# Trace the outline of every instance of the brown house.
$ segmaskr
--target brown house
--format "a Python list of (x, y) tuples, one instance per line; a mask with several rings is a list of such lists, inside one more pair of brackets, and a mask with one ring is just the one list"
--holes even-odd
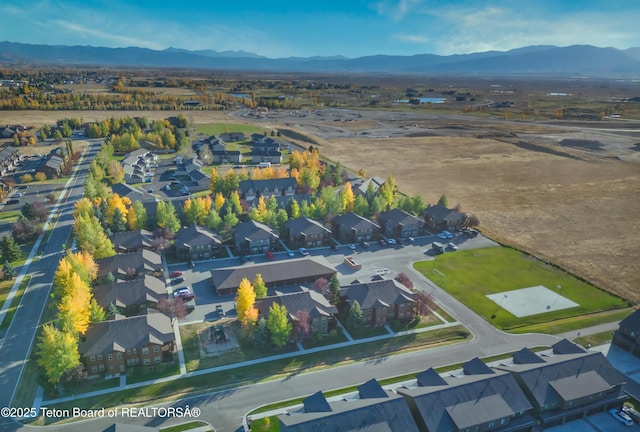
[(418, 235), (422, 222), (421, 220), (407, 212), (397, 208), (380, 213), (377, 220), (381, 227), (383, 232), (386, 236), (400, 238), (404, 238)]
[(126, 231), (114, 233), (110, 238), (117, 253), (135, 252), (142, 249), (153, 250), (154, 248), (154, 236), (152, 232), (142, 229), (143, 230), (131, 231)]
[(347, 302), (350, 308), (356, 300), (360, 305), (363, 312), (363, 324), (366, 326), (382, 326), (393, 320), (409, 320), (414, 318), (414, 311), (415, 295), (408, 289), (394, 280), (383, 280), (364, 283), (357, 283), (340, 288), (340, 294), (341, 302)]
[(142, 309), (147, 308), (157, 308), (158, 302), (162, 299), (168, 297), (166, 285), (164, 281), (153, 276), (145, 275), (135, 280), (123, 281), (110, 284), (97, 285), (93, 289), (93, 295), (99, 305), (106, 309), (113, 305), (121, 309), (128, 316), (136, 314)]
[(116, 279), (127, 280), (135, 279), (145, 274), (161, 277), (163, 273), (161, 258), (159, 252), (143, 249), (131, 253), (119, 254), (109, 257), (97, 260), (98, 268), (98, 278), (106, 277), (110, 272)]
[(216, 232), (206, 227), (195, 225), (181, 228), (177, 233), (174, 239), (174, 244), (178, 258), (181, 259), (199, 260), (212, 258), (216, 256), (222, 244), (222, 240)]
[(332, 230), (335, 236), (342, 242), (354, 242), (367, 241), (371, 240), (377, 236), (380, 230), (380, 226), (363, 217), (358, 215), (355, 213), (347, 213), (340, 216), (335, 217), (332, 222)]
[(172, 361), (175, 348), (175, 336), (170, 317), (157, 311), (145, 315), (126, 318), (119, 316), (112, 320), (95, 323), (90, 326), (79, 345), (79, 351), (88, 373), (93, 376), (100, 373), (115, 374), (125, 372), (128, 367), (141, 365), (149, 366), (163, 362)]
[(291, 219), (286, 222), (284, 226), (288, 245), (292, 248), (304, 247), (309, 248), (327, 246), (331, 244), (331, 231), (320, 223), (306, 217), (301, 217), (296, 219)]
[(426, 229), (433, 233), (439, 232), (444, 230), (453, 231), (457, 231), (465, 227), (467, 222), (467, 214), (450, 209), (449, 209), (441, 205), (434, 205), (436, 206), (427, 207), (422, 213), (425, 223)]
[(281, 306), (285, 307), (288, 313), (290, 322), (298, 319), (296, 316), (298, 311), (305, 310), (309, 312), (311, 332), (311, 335), (326, 335), (334, 322), (334, 315), (337, 314), (337, 308), (329, 303), (323, 295), (318, 292), (302, 287), (299, 292), (285, 293), (276, 292), (275, 295), (266, 297), (256, 300), (255, 306), (259, 312), (259, 317), (267, 318), (272, 304), (277, 303)]

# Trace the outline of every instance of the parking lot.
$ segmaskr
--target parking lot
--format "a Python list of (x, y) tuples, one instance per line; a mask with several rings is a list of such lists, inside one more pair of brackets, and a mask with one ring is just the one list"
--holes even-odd
[[(355, 250), (351, 250), (346, 244), (339, 246), (336, 251), (329, 247), (308, 249), (310, 256), (323, 256), (336, 267), (341, 284), (346, 285), (357, 279), (364, 282), (375, 276), (391, 278), (401, 272), (409, 273), (413, 262), (432, 258), (427, 254), (431, 249), (431, 243), (438, 238), (434, 235), (417, 237), (413, 243), (401, 242), (394, 245), (382, 245), (372, 241), (368, 247), (357, 245)], [(226, 258), (195, 262), (194, 268), (189, 268), (186, 263), (168, 265), (169, 271), (181, 271), (184, 281), (171, 286), (172, 290), (189, 285), (195, 295), (195, 309), (184, 318), (184, 323), (207, 321), (214, 321), (219, 318), (215, 309), (218, 304), (222, 305), (227, 316), (235, 316), (235, 294), (218, 296), (211, 285), (210, 270), (216, 268), (263, 263), (271, 261), (265, 254), (248, 256), (249, 261), (243, 264), (238, 257)], [(456, 243), (460, 250), (496, 246), (496, 243), (482, 236), (472, 238), (459, 234), (449, 241)], [(344, 256), (351, 256), (362, 266), (360, 270), (354, 270), (344, 263)], [(292, 259), (287, 252), (277, 252), (273, 254), (274, 261)], [(285, 291), (289, 288), (295, 289), (296, 287), (279, 287), (278, 291)], [(293, 257), (300, 258), (300, 253), (296, 250)], [(455, 253), (454, 250), (446, 253)], [(269, 290), (269, 295), (274, 291)], [(382, 274), (381, 270), (387, 270)]]
[(636, 423), (631, 426), (626, 426), (616, 420), (607, 412), (603, 412), (589, 416), (585, 419), (581, 419), (569, 422), (563, 425), (552, 427), (544, 430), (548, 432), (635, 432), (640, 431), (640, 424)]

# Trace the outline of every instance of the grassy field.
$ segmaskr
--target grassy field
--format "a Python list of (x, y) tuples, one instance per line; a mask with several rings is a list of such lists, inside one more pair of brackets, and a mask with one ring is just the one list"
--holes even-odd
[(201, 134), (210, 135), (214, 135), (218, 136), (223, 133), (234, 132), (244, 132), (245, 135), (255, 133), (263, 133), (263, 130), (255, 126), (247, 124), (239, 123), (218, 123), (214, 124), (199, 124), (195, 125), (196, 133)]
[[(416, 263), (414, 267), (419, 271), (500, 329), (509, 330), (571, 317), (579, 317), (593, 313), (626, 307), (627, 303), (622, 299), (590, 285), (555, 267), (513, 249), (501, 247), (462, 251), (440, 255), (435, 260)], [(561, 295), (579, 304), (578, 307), (518, 318), (513, 315), (486, 297), (487, 294), (498, 293), (537, 285), (543, 285), (550, 289), (559, 291)]]

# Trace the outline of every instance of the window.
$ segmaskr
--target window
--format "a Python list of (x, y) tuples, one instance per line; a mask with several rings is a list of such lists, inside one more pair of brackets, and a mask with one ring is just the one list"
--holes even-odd
[(158, 345), (154, 345), (153, 348), (153, 352), (160, 352), (160, 346)]
[(142, 354), (149, 354), (149, 349), (148, 347), (144, 347), (143, 349), (142, 347)]
[(97, 356), (97, 360), (101, 361), (102, 359), (103, 361), (103, 357), (102, 354), (98, 354)]
[(137, 352), (137, 348), (133, 348), (132, 351), (133, 354), (136, 354)]
[(145, 358), (144, 361), (144, 365), (150, 365), (150, 363), (151, 363), (149, 358)]
[(92, 373), (97, 373), (97, 368), (96, 366), (92, 366), (91, 369)]
[(131, 349), (127, 349), (126, 352), (127, 355), (131, 355)]
[(155, 356), (154, 358), (154, 362), (156, 363), (160, 363), (161, 361), (161, 356)]
[(90, 357), (90, 361), (93, 362), (97, 359), (96, 358), (95, 355), (91, 355)]
[(116, 355), (117, 359), (121, 359), (122, 358), (122, 354), (121, 352), (117, 352)]
[(112, 369), (113, 371), (115, 367), (112, 363), (110, 366), (111, 371)]
[(106, 369), (105, 368), (103, 364), (99, 364), (101, 365), (98, 365), (98, 368), (100, 372), (102, 372)]
[(113, 360), (113, 354), (108, 354), (108, 360), (111, 361)]

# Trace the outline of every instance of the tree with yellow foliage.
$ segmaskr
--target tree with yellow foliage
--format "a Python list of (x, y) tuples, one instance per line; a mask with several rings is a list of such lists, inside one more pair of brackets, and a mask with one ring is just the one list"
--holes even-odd
[(257, 319), (258, 313), (257, 309), (254, 307), (256, 295), (251, 283), (247, 278), (243, 278), (239, 286), (236, 297), (236, 308), (238, 319), (244, 326), (254, 323)]
[[(107, 204), (107, 210), (105, 215), (105, 219), (108, 225), (113, 223), (113, 217), (116, 209), (120, 210), (121, 215), (127, 215), (127, 208), (125, 202), (121, 196), (117, 193), (113, 193), (108, 199)], [(129, 202), (131, 201), (127, 199)]]
[(66, 331), (72, 334), (84, 334), (88, 327), (90, 321), (91, 311), (91, 301), (92, 295), (89, 287), (80, 277), (77, 273), (72, 273), (71, 278), (71, 289), (68, 294), (62, 297), (58, 305), (59, 312), (58, 317), (61, 322), (61, 328)]
[(350, 183), (346, 182), (343, 188), (342, 193), (342, 201), (343, 207), (345, 212), (352, 212), (354, 208), (355, 200), (355, 196)]
[(127, 218), (127, 226), (130, 231), (135, 231), (141, 229), (140, 224), (139, 226), (138, 216), (133, 206), (130, 206), (127, 211), (126, 220)]
[(89, 215), (89, 216), (94, 214), (93, 204), (90, 200), (86, 198), (82, 198), (82, 199), (76, 202), (74, 208), (73, 216), (76, 217), (80, 215)]
[(253, 289), (256, 295), (256, 298), (263, 298), (267, 296), (267, 287), (263, 280), (262, 276), (258, 273), (255, 277), (253, 284)]
[(225, 203), (225, 199), (221, 192), (217, 192), (215, 196), (215, 209), (218, 213), (220, 210)]
[(80, 364), (80, 358), (77, 341), (71, 333), (60, 331), (50, 324), (43, 325), (42, 332), (37, 347), (38, 355), (37, 364), (43, 368), (48, 380), (51, 384), (57, 384), (65, 372), (72, 369)]

